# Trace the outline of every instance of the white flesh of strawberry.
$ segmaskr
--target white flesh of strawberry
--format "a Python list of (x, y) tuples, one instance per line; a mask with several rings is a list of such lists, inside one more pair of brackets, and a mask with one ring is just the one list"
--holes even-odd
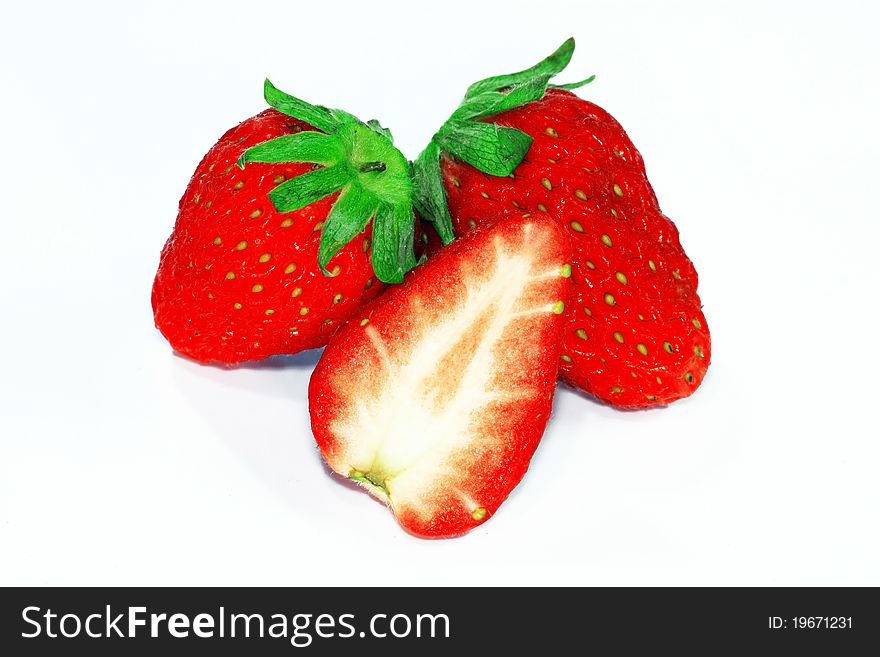
[[(416, 314), (412, 325), (422, 330), (422, 334), (402, 338), (414, 346), (402, 357), (392, 358), (395, 348), (385, 344), (377, 329), (367, 324), (365, 330), (382, 363), (382, 372), (372, 373), (381, 378), (382, 397), (359, 395), (347, 418), (332, 425), (332, 431), (344, 446), (331, 464), (334, 469), (361, 482), (376, 496), (390, 503), (393, 508), (406, 507), (417, 510), (430, 506), (431, 492), (438, 484), (448, 491), (451, 486), (469, 514), (482, 506), (456, 483), (463, 477), (448, 463), (451, 454), (474, 447), (475, 442), (505, 439), (490, 432), (473, 432), (471, 419), (493, 401), (531, 398), (547, 392), (530, 387), (500, 387), (494, 374), (511, 366), (501, 360), (520, 359), (501, 340), (506, 330), (529, 330), (516, 324), (561, 310), (556, 299), (544, 299), (540, 306), (524, 307), (523, 299), (530, 285), (537, 281), (561, 276), (559, 267), (535, 271), (538, 266), (529, 256), (529, 247), (510, 251), (501, 239), (494, 239), (495, 261), (482, 263), (485, 268), (475, 276), (463, 269), (461, 279), (469, 282), (464, 299), (444, 310), (441, 321), (423, 308), (426, 300), (415, 298), (407, 311)], [(438, 368), (477, 322), (483, 322), (481, 336), (451, 395), (439, 407), (429, 385), (443, 375)], [(523, 236), (528, 244), (531, 226), (527, 226)]]

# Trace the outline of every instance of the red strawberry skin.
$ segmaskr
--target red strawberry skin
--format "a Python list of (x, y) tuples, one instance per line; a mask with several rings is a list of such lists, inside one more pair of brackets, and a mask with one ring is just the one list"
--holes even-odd
[(250, 162), (244, 170), (235, 163), (246, 149), (280, 136), (313, 129), (310, 125), (270, 108), (230, 129), (202, 159), (181, 199), (176, 225), (164, 248), (151, 293), (155, 324), (176, 351), (200, 362), (237, 363), (321, 346), (356, 309), (379, 293), (384, 285), (374, 277), (370, 255), (371, 223), (359, 237), (345, 245), (331, 260), (326, 270), (336, 275), (328, 277), (319, 270), (317, 254), (322, 224), (339, 194), (330, 195), (297, 211), (278, 214), (267, 194), (281, 182), (314, 170), (315, 164)]
[(542, 99), (484, 120), (518, 129), (535, 138), (528, 153), (510, 178), (489, 176), (446, 154), (441, 161), (445, 189), (456, 235), (462, 235), (477, 226), (526, 212), (553, 217), (572, 238), (572, 302), (567, 308), (560, 367), (561, 377), (567, 382), (613, 404), (626, 407), (642, 407), (665, 404), (690, 395), (702, 381), (710, 361), (710, 336), (697, 291), (698, 276), (680, 243), (676, 225), (661, 212), (640, 155), (618, 122), (601, 108), (565, 90), (550, 89)]
[(404, 529), (419, 537), (440, 538), (461, 535), (491, 517), (524, 475), (549, 419), (558, 368), (563, 305), (570, 289), (566, 259), (571, 251), (567, 234), (546, 217), (514, 218), (456, 241), (354, 316), (328, 345), (310, 380), (309, 399), (313, 432), (327, 464), (337, 473), (360, 482), (374, 495), (389, 504)]

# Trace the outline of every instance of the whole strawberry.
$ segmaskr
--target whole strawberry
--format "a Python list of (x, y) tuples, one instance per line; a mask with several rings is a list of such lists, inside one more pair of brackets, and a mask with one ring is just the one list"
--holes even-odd
[(621, 126), (606, 111), (568, 91), (592, 80), (555, 88), (547, 83), (568, 64), (575, 46), (571, 38), (555, 54), (524, 72), (486, 79), (471, 85), (461, 106), (440, 130), (414, 166), (422, 216), (431, 220), (444, 243), (482, 224), (527, 212), (551, 217), (568, 231), (572, 244), (572, 302), (567, 309), (559, 374), (565, 381), (617, 406), (642, 407), (668, 403), (690, 395), (702, 381), (710, 361), (710, 337), (697, 292), (697, 273), (680, 244), (677, 228), (660, 210), (641, 157)]
[(200, 362), (236, 363), (321, 346), (352, 313), (382, 290), (383, 283), (398, 282), (416, 262), (413, 250), (414, 220), (408, 162), (392, 144), (390, 134), (375, 122), (363, 123), (343, 111), (314, 106), (279, 91), (267, 79), (264, 96), (271, 107), (227, 132), (200, 162), (182, 198), (174, 230), (164, 248), (151, 293), (156, 325), (175, 350)]

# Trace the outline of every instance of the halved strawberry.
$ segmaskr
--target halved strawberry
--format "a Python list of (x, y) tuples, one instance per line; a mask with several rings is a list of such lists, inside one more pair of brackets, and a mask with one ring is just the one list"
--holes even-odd
[(563, 309), (569, 292), (571, 268), (565, 260), (572, 251), (566, 233), (550, 217), (515, 217), (454, 243), (355, 315), (328, 345), (311, 378), (309, 394), (312, 427), (323, 456), (333, 471), (362, 483), (371, 494), (388, 503), (404, 528), (418, 536), (438, 538), (462, 534), (491, 517), (524, 475), (549, 418), (559, 359)]

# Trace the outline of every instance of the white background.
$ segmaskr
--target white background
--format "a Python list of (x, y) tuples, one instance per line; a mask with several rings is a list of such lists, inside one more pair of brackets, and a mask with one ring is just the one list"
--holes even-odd
[[(248, 3), (9, 3), (0, 26), (2, 148), (0, 160), (0, 584), (231, 585), (629, 584), (880, 585), (880, 430), (878, 159), (878, 10), (873, 2), (454, 2)], [(303, 98), (390, 125), (403, 152), (413, 158), (454, 107), (471, 80), (532, 65), (572, 34), (579, 45), (565, 82), (596, 72), (597, 82), (578, 92), (614, 113), (642, 152), (664, 211), (675, 219), (701, 277), (700, 291), (713, 337), (713, 366), (695, 396), (661, 410), (622, 413), (561, 387), (549, 428), (527, 476), (494, 519), (461, 539), (428, 542), (404, 534), (385, 507), (327, 474), (310, 434), (305, 390), (316, 352), (231, 370), (200, 366), (174, 355), (152, 324), (149, 288), (183, 188), (201, 156), (228, 127), (261, 110), (263, 77)]]

